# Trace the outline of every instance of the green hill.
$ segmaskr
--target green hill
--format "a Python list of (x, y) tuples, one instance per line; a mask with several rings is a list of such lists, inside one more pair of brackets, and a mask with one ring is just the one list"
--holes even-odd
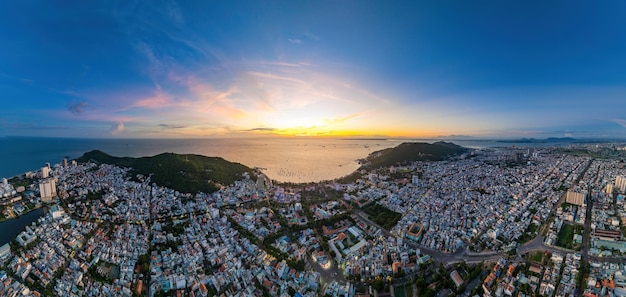
[(444, 160), (450, 157), (461, 154), (467, 151), (467, 149), (452, 143), (444, 142), (436, 142), (432, 144), (424, 143), (403, 143), (398, 146), (374, 152), (369, 155), (363, 162), (363, 166), (380, 167), (384, 167), (418, 161), (437, 161)]
[(133, 174), (152, 175), (151, 181), (161, 186), (171, 188), (183, 193), (195, 193), (199, 192), (212, 193), (219, 189), (221, 185), (229, 185), (242, 178), (242, 173), (251, 171), (251, 169), (241, 164), (230, 162), (218, 157), (209, 157), (191, 154), (184, 154), (165, 153), (150, 157), (133, 158), (129, 157), (115, 157), (98, 150), (93, 150), (85, 154), (76, 160), (82, 162), (92, 161), (98, 163), (112, 164), (123, 167), (128, 167), (133, 169)]

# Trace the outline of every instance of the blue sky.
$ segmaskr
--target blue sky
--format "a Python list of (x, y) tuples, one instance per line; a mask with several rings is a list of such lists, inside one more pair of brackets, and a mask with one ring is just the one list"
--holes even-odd
[(626, 137), (626, 2), (587, 3), (575, 1), (412, 1), (389, 3), (385, 1), (219, 1), (95, 1), (87, 3), (68, 1), (31, 1), (27, 3), (8, 1), (0, 3), (0, 93), (3, 99), (0, 111), (0, 135), (92, 137), (236, 137), (279, 135), (329, 136), (333, 135), (426, 137), (448, 135), (470, 135), (478, 137)]

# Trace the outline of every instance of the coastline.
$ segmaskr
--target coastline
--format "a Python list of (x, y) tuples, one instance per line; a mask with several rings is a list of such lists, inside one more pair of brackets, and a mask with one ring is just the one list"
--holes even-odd
[(25, 226), (31, 225), (32, 223), (37, 221), (39, 218), (45, 214), (44, 209), (45, 206), (41, 207), (35, 208), (27, 212), (25, 212), (21, 215), (4, 221), (0, 223), (0, 225), (2, 232), (0, 235), (0, 245), (11, 242), (13, 240), (14, 240), (19, 233), (24, 230)]
[(17, 219), (25, 215), (29, 214), (29, 213), (38, 209), (46, 207), (44, 205), (40, 205), (21, 213), (22, 214), (9, 218), (0, 219), (0, 223), (6, 222), (12, 220)]

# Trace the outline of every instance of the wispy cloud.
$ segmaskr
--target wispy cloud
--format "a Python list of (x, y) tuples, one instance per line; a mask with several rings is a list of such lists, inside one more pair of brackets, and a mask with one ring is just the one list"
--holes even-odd
[(32, 131), (51, 130), (49, 131), (56, 130), (62, 131), (67, 130), (71, 127), (56, 125), (50, 125), (32, 122), (6, 122), (4, 120), (0, 127), (1, 128), (9, 130), (23, 130)]
[(288, 41), (292, 44), (302, 44), (302, 40), (301, 39), (289, 38)]
[(183, 129), (188, 127), (189, 126), (182, 125), (178, 125), (162, 124), (157, 125), (163, 129)]
[(18, 77), (14, 76), (1, 72), (0, 73), (0, 78), (2, 78), (17, 81), (22, 83), (31, 84), (33, 83), (33, 80), (21, 77)]
[(67, 108), (71, 113), (76, 115), (81, 114), (85, 112), (88, 105), (87, 102), (83, 101), (77, 101), (79, 102), (75, 102), (68, 104)]
[(258, 128), (253, 128), (244, 130), (244, 131), (249, 132), (272, 132), (277, 130), (276, 128), (260, 127), (256, 127)]
[(623, 127), (626, 128), (626, 120), (620, 119), (613, 119), (613, 123), (614, 122)]
[(169, 0), (171, 1), (167, 1), (165, 7), (164, 6), (165, 13), (170, 20), (176, 25), (180, 26), (184, 24), (185, 20), (178, 4), (175, 0)]
[(316, 35), (312, 33), (308, 32), (303, 34), (305, 35), (304, 36), (310, 40), (314, 41), (318, 41), (321, 39)]
[(324, 120), (327, 124), (332, 125), (339, 125), (343, 124), (347, 121), (358, 116), (358, 114), (353, 114), (348, 116), (342, 117), (337, 117), (330, 119), (326, 119)]
[(166, 72), (167, 66), (162, 57), (159, 57), (154, 46), (142, 41), (135, 42), (135, 50), (147, 59), (148, 65), (145, 69), (146, 72), (155, 85), (158, 85), (159, 78)]
[(147, 97), (135, 100), (131, 98), (129, 101), (135, 101), (125, 109), (136, 108), (160, 109), (186, 106), (190, 106), (192, 103), (187, 100), (183, 100), (179, 99), (173, 95), (164, 91), (157, 84), (157, 88), (154, 90), (152, 95)]

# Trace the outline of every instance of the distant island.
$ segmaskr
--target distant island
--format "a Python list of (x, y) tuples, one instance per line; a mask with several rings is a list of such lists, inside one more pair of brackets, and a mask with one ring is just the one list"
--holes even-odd
[(453, 143), (440, 141), (431, 144), (422, 142), (409, 142), (403, 143), (395, 147), (373, 152), (366, 158), (361, 161), (362, 165), (368, 167), (384, 167), (413, 162), (418, 161), (441, 161), (453, 156), (459, 155), (469, 150)]
[(495, 142), (506, 143), (570, 143), (577, 142), (577, 140), (573, 138), (569, 137), (557, 138), (559, 137), (550, 137), (548, 138), (542, 139), (528, 138), (514, 139), (502, 140), (498, 140)]
[(252, 171), (252, 169), (239, 163), (230, 162), (219, 157), (209, 157), (200, 155), (190, 154), (163, 153), (155, 156), (149, 157), (134, 158), (130, 157), (115, 157), (99, 150), (94, 150), (84, 154), (76, 160), (80, 162), (91, 162), (110, 164), (119, 166), (132, 168), (134, 174), (140, 174), (146, 176), (152, 175), (151, 180), (161, 186), (168, 187), (183, 193), (195, 193), (199, 192), (212, 193), (220, 189), (222, 185), (229, 185), (242, 178), (243, 173)]

